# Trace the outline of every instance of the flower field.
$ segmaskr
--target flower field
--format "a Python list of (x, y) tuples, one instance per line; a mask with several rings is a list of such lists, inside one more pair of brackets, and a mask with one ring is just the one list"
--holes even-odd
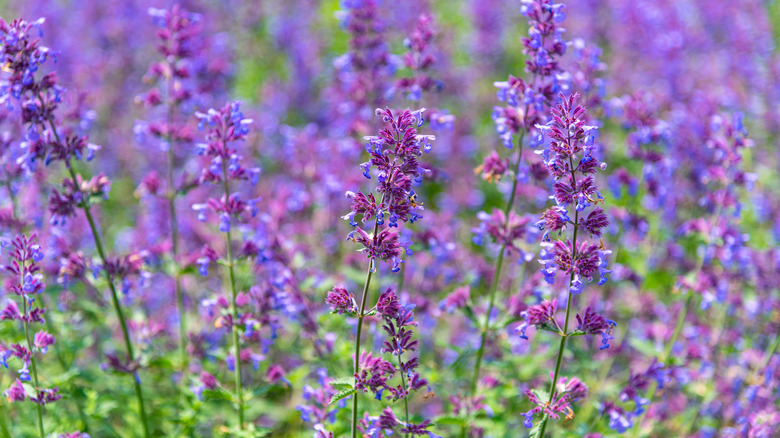
[(774, 438), (780, 436), (780, 159), (780, 2), (770, 0), (213, 0), (0, 0), (0, 393), (0, 438), (304, 437), (325, 438), (599, 438), (616, 437)]

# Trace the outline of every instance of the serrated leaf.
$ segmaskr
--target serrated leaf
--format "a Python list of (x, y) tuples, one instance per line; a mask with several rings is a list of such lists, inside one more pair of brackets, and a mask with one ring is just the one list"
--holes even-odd
[(541, 424), (544, 422), (542, 421), (533, 426), (533, 427), (530, 431), (530, 433), (529, 438), (542, 438), (541, 435)]
[(242, 429), (237, 426), (229, 427), (223, 427), (219, 430), (222, 436), (234, 438), (260, 438), (268, 436), (272, 431), (272, 429), (262, 427), (258, 427), (251, 424)]
[(213, 390), (207, 389), (203, 391), (202, 395), (205, 400), (217, 400), (234, 401), (233, 395), (228, 392), (224, 389), (220, 387)]
[(345, 389), (343, 388), (352, 389), (354, 384), (354, 377), (342, 377), (334, 379), (329, 382), (329, 385), (335, 388)]
[(436, 425), (448, 425), (465, 426), (466, 422), (465, 420), (459, 417), (453, 416), (442, 416), (434, 418), (433, 422)]
[(572, 337), (577, 336), (581, 336), (587, 334), (585, 331), (579, 330), (575, 330), (571, 332), (566, 336)]
[(462, 308), (462, 310), (466, 317), (476, 325), (479, 326), (477, 319), (472, 307), (468, 304)]
[(356, 390), (353, 388), (350, 388), (340, 391), (332, 397), (330, 402), (329, 404), (331, 405), (339, 401), (356, 393)]
[(561, 330), (556, 326), (546, 323), (543, 324), (539, 325), (538, 324), (537, 328), (542, 330), (556, 333), (561, 334)]

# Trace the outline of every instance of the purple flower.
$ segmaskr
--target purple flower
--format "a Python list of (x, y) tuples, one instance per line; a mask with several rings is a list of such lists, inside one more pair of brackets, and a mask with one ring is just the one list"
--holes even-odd
[(404, 46), (409, 50), (402, 57), (404, 66), (412, 73), (411, 77), (402, 77), (398, 79), (393, 89), (389, 90), (390, 95), (396, 91), (407, 93), (406, 98), (412, 101), (421, 101), (422, 93), (442, 88), (441, 82), (429, 76), (428, 72), (436, 60), (429, 47), (434, 37), (433, 16), (423, 14), (418, 17), (415, 29), (408, 38), (404, 40)]
[(34, 339), (34, 344), (42, 353), (46, 353), (49, 345), (53, 345), (55, 342), (54, 336), (45, 331), (41, 330), (35, 334)]
[(596, 208), (590, 212), (585, 220), (581, 220), (581, 226), (586, 230), (593, 236), (601, 237), (602, 233), (602, 229), (609, 225), (609, 221), (604, 211), (600, 208)]
[[(381, 117), (386, 125), (377, 136), (364, 137), (370, 160), (361, 165), (364, 174), (370, 178), (370, 171), (376, 168), (377, 176), (376, 192), (382, 195), (378, 204), (373, 194), (366, 195), (361, 192), (346, 192), (347, 198), (352, 200), (352, 211), (341, 217), (349, 222), (355, 229), (348, 235), (348, 239), (361, 244), (366, 257), (373, 260), (378, 259), (392, 262), (394, 272), (400, 270), (401, 250), (398, 233), (390, 228), (397, 228), (400, 222), (415, 222), (422, 217), (423, 206), (413, 188), (414, 184), (419, 184), (427, 170), (420, 165), (419, 158), (423, 153), (423, 148), (427, 141), (434, 140), (434, 136), (418, 134), (417, 128), (421, 126), (423, 109), (416, 111), (407, 110), (396, 116), (390, 109), (377, 109), (376, 114)], [(378, 232), (369, 235), (359, 224), (364, 222), (375, 217), (375, 228)], [(387, 218), (387, 225), (379, 231), (380, 226), (384, 225)], [(360, 223), (356, 218), (360, 215)]]
[(353, 294), (341, 286), (336, 286), (327, 294), (326, 303), (330, 305), (333, 312), (336, 312), (340, 314), (357, 312), (357, 306)]
[(508, 171), (509, 165), (508, 159), (502, 159), (494, 149), (483, 161), (483, 163), (474, 170), (475, 174), (479, 175), (486, 181), (493, 183), (499, 181), (504, 174)]
[(392, 288), (389, 288), (380, 295), (376, 305), (377, 313), (384, 318), (391, 320), (397, 318), (401, 307), (398, 301), (396, 294)]
[(24, 401), (26, 398), (26, 393), (21, 381), (18, 379), (13, 382), (9, 388), (5, 393), (5, 394), (10, 402), (15, 402)]

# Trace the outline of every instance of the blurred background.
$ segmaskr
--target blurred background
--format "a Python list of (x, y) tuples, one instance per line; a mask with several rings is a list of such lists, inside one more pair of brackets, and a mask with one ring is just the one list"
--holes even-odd
[[(536, 259), (541, 235), (531, 227), (501, 278), (496, 332), (488, 338), (479, 409), (458, 411), (467, 391), (479, 335), (472, 315), (484, 313), (497, 250), (488, 241), (478, 245), (479, 212), (502, 208), (511, 186), (506, 179), (494, 183), (474, 171), (492, 151), (508, 156), (495, 125), (496, 81), (528, 76), (521, 38), (529, 35), (520, 0), (382, 0), (368, 19), (378, 43), (366, 51), (371, 83), (355, 86), (356, 31), (347, 24), (361, 2), (304, 0), (178, 1), (183, 8), (199, 15), (200, 30), (189, 61), (193, 97), (182, 109), (182, 123), (189, 124), (195, 140), (179, 144), (183, 173), (198, 173), (193, 157), (200, 137), (194, 112), (241, 99), (245, 115), (255, 121), (242, 153), (263, 172), (250, 197), (260, 197), (258, 219), (239, 233), (259, 246), (260, 260), (241, 274), (243, 284), (269, 290), (263, 332), (245, 372), (245, 386), (255, 392), (247, 412), (252, 422), (272, 437), (310, 437), (314, 432), (307, 416), (319, 397), (328, 397), (326, 379), (351, 375), (352, 322), (329, 314), (323, 298), (336, 283), (359, 293), (367, 262), (345, 238), (351, 227), (341, 218), (351, 207), (343, 192), (367, 186), (358, 165), (367, 159), (362, 138), (378, 130), (372, 107), (427, 108), (428, 122), (419, 130), (437, 137), (423, 164), (429, 171), (418, 193), (425, 206), (424, 218), (404, 231), (413, 251), (399, 275), (380, 265), (376, 290), (397, 287), (404, 302), (415, 303), (421, 372), (430, 382), (432, 395), (412, 400), (415, 419), (432, 418), (441, 437), (458, 436), (463, 417), (477, 425), (473, 437), (526, 437), (521, 414), (530, 408), (524, 389), (547, 383), (558, 340), (541, 332), (520, 340), (515, 331), (527, 306), (559, 295), (564, 287), (544, 284)], [(590, 285), (578, 299), (578, 309), (591, 305), (618, 323), (611, 349), (599, 351), (600, 339), (589, 337), (571, 348), (564, 362), (565, 376), (579, 376), (591, 389), (573, 419), (556, 423), (554, 436), (615, 436), (614, 415), (627, 415), (639, 405), (627, 390), (638, 375), (647, 389), (649, 371), (669, 341), (686, 300), (681, 290), (695, 292), (680, 335), (665, 368), (665, 385), (627, 433), (634, 436), (777, 437), (780, 362), (775, 353), (780, 317), (778, 286), (780, 215), (776, 137), (780, 126), (780, 58), (777, 51), (780, 4), (767, 0), (574, 0), (567, 2), (564, 39), (571, 42), (560, 62), (569, 73), (557, 79), (563, 92), (581, 91), (600, 132), (600, 155), (609, 165), (599, 178), (611, 223), (602, 240), (612, 252), (613, 281), (602, 287)], [(45, 18), (42, 41), (57, 54), (55, 68), (65, 89), (67, 113), (102, 151), (80, 169), (112, 178), (111, 194), (98, 213), (110, 252), (119, 254), (163, 254), (167, 239), (167, 201), (150, 193), (150, 177), (164, 174), (166, 151), (148, 129), (161, 110), (143, 105), (150, 66), (158, 60), (156, 28), (147, 9), (172, 7), (172, 2), (120, 0), (82, 1), (0, 0), (0, 17)], [(133, 388), (100, 365), (119, 339), (105, 296), (88, 285), (63, 285), (60, 260), (69, 245), (94, 255), (89, 229), (80, 217), (58, 231), (48, 224), (45, 195), (57, 182), (55, 169), (24, 190), (24, 215), (45, 238), (50, 330), (57, 332), (59, 361), (47, 354), (42, 367), (66, 396), (46, 410), (53, 435), (87, 427), (92, 437), (136, 437)], [(176, 359), (178, 324), (169, 276), (151, 266), (123, 295), (134, 341), (139, 347), (156, 436), (219, 436), (232, 414), (230, 402), (190, 397), (185, 412), (178, 411)], [(230, 387), (225, 361), (226, 330), (214, 326), (211, 303), (224, 287), (217, 274), (202, 280), (193, 267), (183, 279), (190, 322), (191, 387), (198, 387), (197, 373), (207, 369)], [(402, 59), (421, 14), (432, 16), (430, 85), (415, 102), (399, 89), (398, 79), (411, 74)], [(549, 179), (528, 147), (515, 212), (535, 223), (549, 204)], [(190, 206), (204, 196), (197, 189), (180, 200), (184, 255), (195, 261), (203, 244), (220, 245), (214, 228), (198, 222)], [(735, 159), (726, 159), (718, 145), (721, 126), (740, 125), (750, 137)], [(14, 437), (33, 436), (32, 408), (3, 403)], [(20, 124), (1, 118), (0, 131), (8, 143), (20, 142)], [(382, 340), (381, 321), (369, 319), (367, 343), (378, 353)], [(333, 407), (336, 423), (328, 426), (339, 436), (346, 434), (349, 411)], [(726, 189), (735, 200), (724, 208), (711, 194)], [(378, 416), (383, 404), (364, 396), (366, 409)], [(2, 388), (8, 387), (15, 370), (3, 370)], [(0, 323), (0, 334), (11, 337), (15, 330)]]

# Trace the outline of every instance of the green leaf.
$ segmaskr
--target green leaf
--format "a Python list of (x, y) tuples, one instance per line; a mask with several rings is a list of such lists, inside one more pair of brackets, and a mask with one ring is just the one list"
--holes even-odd
[(465, 426), (467, 422), (462, 418), (455, 416), (442, 416), (434, 418), (433, 422), (436, 425), (446, 425)]
[(587, 334), (585, 331), (579, 330), (575, 330), (571, 332), (566, 336), (572, 337), (575, 336), (581, 336)]
[(540, 422), (534, 425), (530, 432), (529, 438), (542, 438), (541, 435), (541, 426), (543, 422), (544, 421), (540, 421)]
[(336, 394), (332, 397), (330, 403), (331, 405), (339, 401), (340, 400), (350, 396), (356, 393), (357, 391), (353, 388), (349, 388), (342, 390)]
[(350, 377), (342, 377), (334, 379), (329, 382), (329, 385), (335, 388), (345, 389), (352, 389), (354, 384), (354, 377), (348, 376)]
[(205, 389), (202, 394), (204, 400), (222, 400), (234, 402), (234, 398), (232, 394), (228, 392), (223, 388), (218, 387), (212, 390), (208, 389)]

